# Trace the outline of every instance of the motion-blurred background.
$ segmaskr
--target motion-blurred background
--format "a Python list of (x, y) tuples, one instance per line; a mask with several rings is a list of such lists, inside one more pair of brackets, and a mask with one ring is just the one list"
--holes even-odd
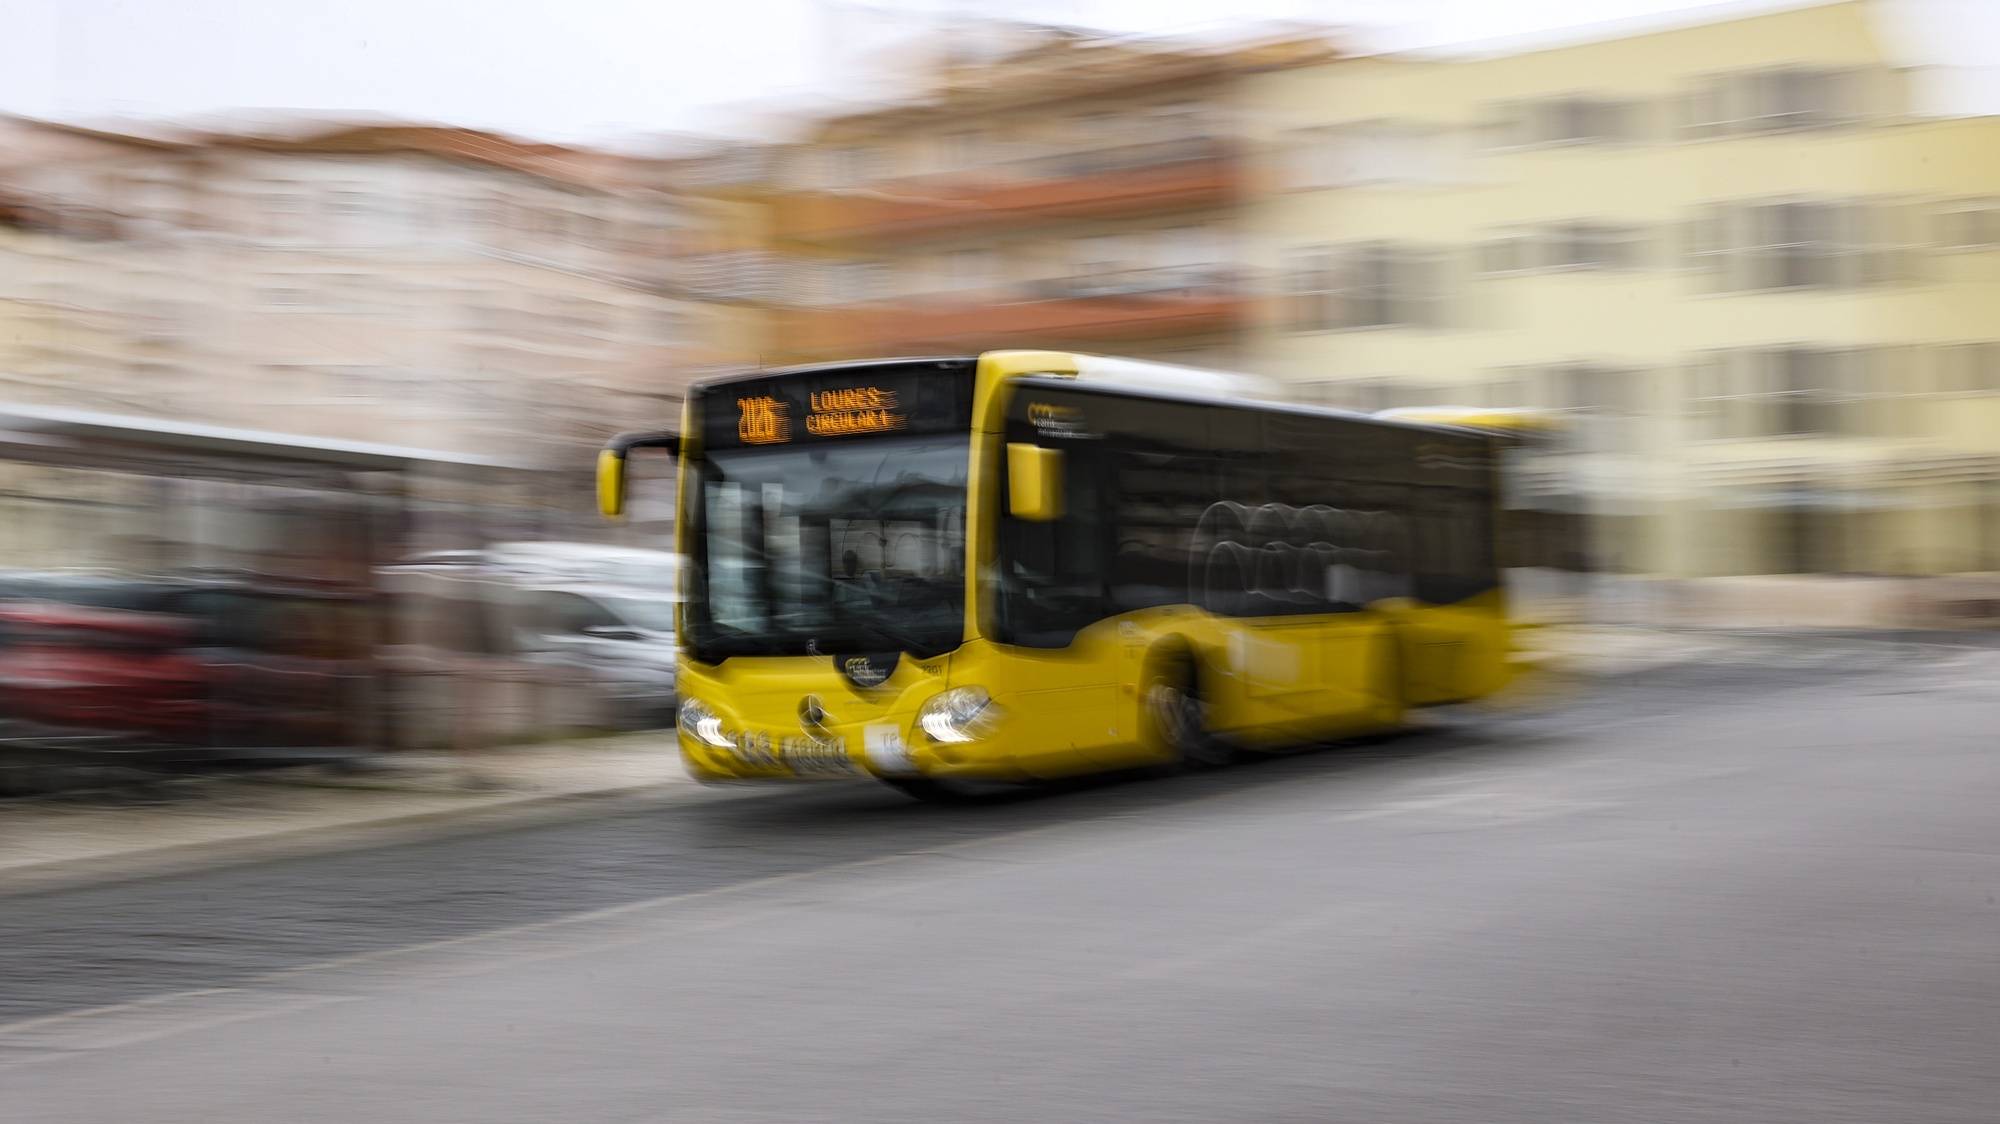
[[(1555, 529), (1523, 597), (1546, 612), (1652, 624), (1971, 625), (2000, 615), (2000, 125), (2000, 6), (1960, 0), (1731, 3), (1089, 4), (752, 3), (701, 13), (685, 5), (585, 4), (571, 14), (417, 2), (292, 15), (209, 0), (146, 12), (93, 4), (31, 6), (7, 51), (0, 120), (0, 736), (19, 760), (107, 751), (264, 757), (384, 746), (463, 745), (654, 721), (673, 703), (665, 490), (615, 528), (589, 514), (592, 447), (613, 431), (675, 422), (689, 381), (744, 366), (1028, 345), (1113, 353), (1264, 373), (1301, 400), (1368, 410), (1433, 404), (1532, 408), (1564, 421), (1513, 499)], [(306, 98), (314, 111), (216, 112)]]

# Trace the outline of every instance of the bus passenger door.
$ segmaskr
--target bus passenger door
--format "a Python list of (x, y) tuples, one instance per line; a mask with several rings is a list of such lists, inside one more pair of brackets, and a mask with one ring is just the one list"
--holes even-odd
[(1005, 681), (982, 685), (1008, 700), (1009, 724), (1017, 751), (1041, 759), (1030, 767), (1049, 774), (1099, 766), (1108, 747), (1131, 739), (1135, 732), (1119, 728), (1119, 685), (1123, 647), (1114, 624), (1106, 618), (1110, 528), (1105, 514), (1099, 445), (1070, 444), (1062, 449), (1059, 518), (1035, 522), (1012, 515), (1009, 473), (1001, 471), (996, 566), (990, 577), (996, 639), (1011, 650), (994, 666)]

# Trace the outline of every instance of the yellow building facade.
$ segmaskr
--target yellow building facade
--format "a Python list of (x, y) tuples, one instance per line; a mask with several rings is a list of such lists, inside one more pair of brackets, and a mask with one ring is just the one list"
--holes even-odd
[(1250, 80), (1242, 119), (1259, 124), (1263, 190), (1245, 206), (1245, 240), (1271, 284), (1248, 344), (1248, 364), (1285, 379), (1300, 397), (1359, 408), (1451, 404), (1535, 407), (1574, 414), (1577, 451), (1567, 461), (1596, 530), (1589, 562), (1602, 569), (1680, 577), (1799, 573), (1924, 574), (2000, 570), (2000, 119), (1914, 116), (1908, 75), (1892, 64), (1874, 5), (1851, 1), (1511, 55), (1472, 59), (1358, 58), (1266, 73)]

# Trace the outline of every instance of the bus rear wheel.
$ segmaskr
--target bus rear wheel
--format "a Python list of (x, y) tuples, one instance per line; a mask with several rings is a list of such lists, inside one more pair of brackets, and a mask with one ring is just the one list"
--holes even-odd
[(1160, 659), (1145, 679), (1143, 691), (1143, 714), (1151, 739), (1170, 754), (1170, 766), (1181, 768), (1212, 768), (1228, 763), (1232, 756), (1227, 746), (1209, 731), (1208, 707), (1201, 693), (1199, 679), (1192, 659), (1181, 654)]

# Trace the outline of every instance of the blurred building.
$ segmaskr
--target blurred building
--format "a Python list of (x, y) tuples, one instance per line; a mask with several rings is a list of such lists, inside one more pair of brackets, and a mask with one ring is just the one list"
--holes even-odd
[(1913, 115), (1908, 78), (1885, 49), (1887, 8), (1851, 1), (1490, 58), (1353, 58), (1255, 75), (1247, 118), (1262, 125), (1273, 190), (1250, 204), (1250, 240), (1275, 287), (1251, 334), (1252, 361), (1318, 401), (1363, 408), (1441, 403), (1540, 407), (1572, 414), (1579, 448), (1570, 464), (1597, 530), (1589, 561), (1599, 568), (1687, 577), (1814, 572), (1904, 574), (2000, 570), (2000, 190), (2000, 118), (1937, 119)]
[(801, 142), (782, 149), (770, 198), (769, 251), (778, 263), (782, 287), (765, 358), (773, 362), (885, 354), (957, 352), (1007, 345), (1071, 347), (1193, 362), (1237, 362), (1253, 310), (1238, 219), (1251, 186), (1238, 104), (1249, 78), (1330, 56), (1317, 39), (1209, 49), (1096, 40), (1056, 30), (1014, 27), (1005, 35), (975, 37), (980, 53), (947, 52), (927, 93), (906, 103), (820, 121)]
[(0, 121), (0, 322), (0, 399), (460, 451), (537, 455), (593, 442), (678, 392), (672, 373), (687, 367), (702, 320), (663, 275), (690, 223), (677, 199), (626, 178), (620, 160), (461, 129), (420, 126), (329, 126), (278, 134), (124, 135), (35, 122)]
[[(774, 319), (784, 300), (778, 257), (772, 248), (772, 199), (776, 189), (779, 147), (767, 143), (695, 143), (670, 156), (627, 159), (624, 174), (636, 182), (674, 195), (688, 219), (685, 237), (676, 242), (672, 256), (655, 262), (665, 289), (682, 299), (698, 318), (694, 341), (684, 353), (683, 381), (756, 365), (773, 353)], [(646, 421), (678, 422), (677, 404), (673, 412), (649, 415)]]

